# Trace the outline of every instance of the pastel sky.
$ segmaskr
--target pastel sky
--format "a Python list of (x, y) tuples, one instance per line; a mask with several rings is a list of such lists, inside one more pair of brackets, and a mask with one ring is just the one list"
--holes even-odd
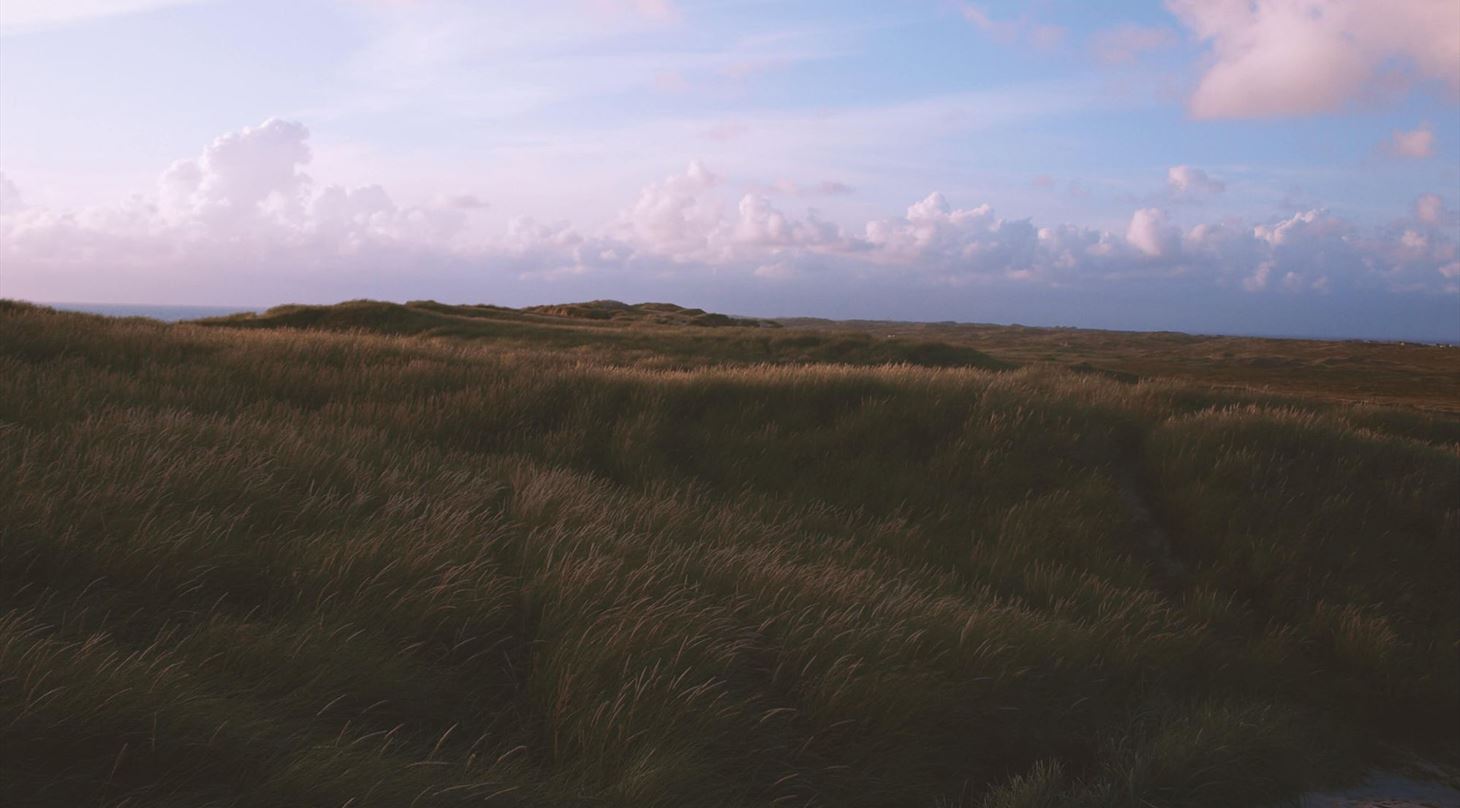
[(1033, 0), (1029, 2), (676, 0), (0, 0), (0, 296), (58, 302), (253, 305), (369, 298), (522, 304), (602, 298), (664, 300), (741, 314), (969, 321), (1188, 331), (1460, 341), (1460, 0)]

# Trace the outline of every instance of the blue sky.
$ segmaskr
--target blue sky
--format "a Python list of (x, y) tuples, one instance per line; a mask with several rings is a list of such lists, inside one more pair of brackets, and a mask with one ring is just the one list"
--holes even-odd
[(664, 299), (738, 313), (943, 319), (1276, 334), (1460, 340), (1460, 6), (1448, 0), (1172, 0), (1168, 2), (693, 2), (689, 0), (562, 0), (532, 4), (419, 0), (172, 1), (145, 0), (0, 0), (0, 295), (45, 300), (256, 305), (372, 296), (518, 304), (591, 298)]

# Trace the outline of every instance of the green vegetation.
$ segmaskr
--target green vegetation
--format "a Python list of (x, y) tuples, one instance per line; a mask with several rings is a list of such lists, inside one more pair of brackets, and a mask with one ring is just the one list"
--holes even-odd
[(495, 306), (449, 306), (429, 301), (399, 304), (354, 300), (333, 306), (280, 306), (258, 315), (246, 314), (201, 321), (204, 325), (259, 329), (297, 328), (491, 341), (497, 350), (552, 350), (607, 365), (684, 369), (709, 366), (827, 362), (846, 364), (916, 364), (926, 366), (1004, 368), (1014, 367), (967, 346), (927, 340), (890, 341), (854, 331), (830, 334), (813, 331), (777, 331), (778, 323), (729, 317), (667, 304), (639, 304), (635, 306), (609, 301), (514, 310)]
[(1016, 364), (1056, 364), (1080, 371), (1113, 374), (1128, 380), (1144, 377), (1179, 379), (1203, 385), (1258, 389), (1337, 401), (1399, 404), (1460, 413), (1460, 346), (1360, 341), (1283, 340), (1174, 333), (1148, 333), (945, 323), (836, 322), (800, 319), (780, 321), (786, 326), (814, 333), (858, 332), (884, 338), (933, 341), (962, 346), (973, 345)]
[[(0, 804), (146, 806), (930, 806), (1259, 806), (1406, 754), (1460, 763), (1454, 727), (1460, 724), (1460, 421), (1428, 392), (1396, 407), (1150, 376), (1098, 352), (1102, 334), (1057, 333), (1095, 346), (1064, 367), (989, 347), (848, 330), (700, 321), (701, 312), (592, 304), (535, 310), (360, 302), (177, 325), (101, 318), (0, 301)], [(1282, 360), (1285, 342), (1259, 346)]]

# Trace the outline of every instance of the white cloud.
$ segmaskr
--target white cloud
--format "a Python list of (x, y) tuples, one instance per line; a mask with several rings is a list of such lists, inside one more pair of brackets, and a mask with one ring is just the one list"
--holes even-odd
[(1200, 118), (1281, 117), (1333, 112), (1362, 99), (1398, 96), (1415, 80), (1440, 82), (1453, 93), (1460, 90), (1460, 32), (1453, 0), (1167, 0), (1167, 6), (1197, 37), (1211, 46), (1210, 62), (1189, 101), (1192, 114)]
[(744, 245), (794, 247), (807, 248), (830, 244), (838, 240), (840, 233), (834, 226), (811, 217), (804, 221), (796, 220), (775, 209), (765, 197), (751, 194), (743, 197), (738, 206), (738, 217), (734, 231), (735, 242)]
[(1276, 247), (1307, 243), (1311, 243), (1315, 237), (1326, 238), (1330, 237), (1340, 241), (1352, 230), (1346, 222), (1329, 216), (1325, 210), (1309, 210), (1280, 221), (1271, 226), (1259, 225), (1253, 230), (1256, 237)]
[(1434, 133), (1427, 123), (1413, 130), (1409, 131), (1394, 131), (1388, 144), (1390, 153), (1403, 157), (1420, 159), (1429, 157), (1433, 155)]
[(198, 158), (175, 162), (161, 177), (161, 193), (165, 212), (180, 219), (217, 223), (227, 220), (237, 224), (263, 217), (297, 218), (310, 184), (309, 178), (301, 169), (312, 159), (308, 143), (309, 132), (302, 124), (271, 118), (258, 127), (249, 127), (216, 138)]
[(1097, 60), (1108, 65), (1132, 64), (1141, 58), (1145, 53), (1170, 47), (1179, 41), (1174, 31), (1165, 27), (1128, 24), (1098, 32), (1092, 37), (1090, 47), (1092, 53)]
[(1173, 255), (1180, 246), (1181, 234), (1179, 229), (1168, 222), (1167, 214), (1163, 210), (1154, 208), (1146, 208), (1135, 211), (1127, 229), (1126, 239), (1129, 243), (1145, 255), (1155, 257), (1167, 257)]
[(214, 139), (198, 157), (175, 162), (161, 175), (156, 202), (138, 197), (123, 206), (65, 211), (5, 205), (0, 212), (0, 256), (5, 262), (7, 287), (19, 280), (41, 285), (49, 274), (70, 277), (72, 282), (102, 285), (126, 274), (163, 284), (225, 282), (223, 276), (234, 273), (241, 277), (284, 271), (280, 284), (311, 282), (310, 272), (377, 264), (404, 250), (439, 261), (461, 255), (460, 237), (469, 214), (458, 205), (400, 206), (379, 185), (348, 189), (331, 185), (314, 194), (306, 168), (311, 158), (307, 128), (297, 123), (273, 119)]
[(1026, 220), (1007, 220), (997, 217), (988, 204), (969, 209), (954, 209), (942, 194), (935, 192), (910, 207), (903, 218), (872, 221), (865, 226), (863, 239), (866, 246), (878, 259), (905, 264), (952, 277), (1017, 273), (1035, 269), (1039, 232)]
[(1291, 290), (1302, 289), (1304, 284), (1320, 284), (1316, 288), (1326, 287), (1333, 272), (1352, 276), (1361, 273), (1372, 264), (1366, 263), (1365, 248), (1354, 225), (1323, 210), (1309, 210), (1269, 225), (1259, 225), (1254, 228), (1254, 236), (1266, 245), (1265, 259), (1258, 267), (1264, 282), (1270, 272), (1282, 272), (1284, 288)]
[(624, 211), (614, 237), (623, 240), (632, 254), (660, 256), (679, 263), (702, 262), (731, 262), (751, 259), (757, 254), (830, 249), (844, 240), (838, 228), (810, 214), (800, 219), (777, 210), (763, 194), (746, 194), (737, 202), (734, 215), (727, 215), (725, 201), (718, 192), (722, 179), (695, 160), (685, 171), (644, 187), (631, 207)]
[(1013, 44), (1024, 42), (1043, 50), (1051, 50), (1061, 45), (1069, 32), (1063, 27), (1036, 22), (1026, 15), (1012, 20), (1001, 20), (991, 16), (984, 6), (971, 2), (964, 2), (960, 8), (964, 18), (1002, 44)]
[(1268, 245), (1257, 238), (1254, 227), (1239, 222), (1199, 223), (1182, 236), (1181, 253), (1185, 260), (1208, 269), (1214, 273), (1229, 275), (1243, 275), (1257, 271), (1262, 263), (1271, 257)]
[[(70, 278), (70, 283), (185, 284), (204, 289), (209, 283), (257, 286), (267, 277), (270, 294), (288, 297), (304, 283), (339, 290), (334, 297), (360, 296), (363, 279), (395, 278), (404, 289), (417, 274), (448, 271), (521, 278), (607, 277), (619, 282), (668, 276), (718, 275), (745, 283), (794, 281), (816, 271), (911, 284), (1013, 283), (1030, 285), (1137, 284), (1160, 278), (1258, 292), (1326, 292), (1336, 288), (1439, 292), (1454, 291), (1457, 254), (1455, 217), (1435, 194), (1418, 197), (1411, 215), (1372, 234), (1319, 208), (1255, 225), (1232, 220), (1183, 228), (1162, 208), (1135, 210), (1124, 232), (998, 216), (988, 204), (959, 208), (935, 191), (902, 213), (844, 228), (815, 214), (783, 211), (762, 194), (731, 195), (735, 185), (698, 163), (643, 188), (611, 226), (587, 232), (570, 223), (514, 218), (502, 232), (483, 232), (471, 217), (480, 200), (439, 195), (433, 205), (401, 205), (381, 186), (312, 188), (308, 130), (296, 123), (273, 120), (217, 138), (196, 158), (176, 162), (164, 174), (157, 203), (140, 197), (122, 206), (68, 211), (16, 206), (21, 192), (0, 174), (0, 252), (7, 288), (48, 288), (48, 277)], [(1216, 182), (1195, 170), (1172, 175), (1186, 188)]]
[(711, 237), (720, 225), (723, 215), (719, 200), (705, 192), (717, 185), (720, 179), (696, 160), (690, 164), (684, 173), (671, 176), (645, 187), (632, 207), (624, 213), (623, 222), (630, 238), (649, 245), (662, 253), (692, 255), (708, 248)]
[(1205, 194), (1215, 194), (1225, 191), (1225, 183), (1209, 175), (1203, 170), (1186, 165), (1178, 165), (1168, 169), (1167, 185), (1169, 190), (1177, 197), (1190, 197)]

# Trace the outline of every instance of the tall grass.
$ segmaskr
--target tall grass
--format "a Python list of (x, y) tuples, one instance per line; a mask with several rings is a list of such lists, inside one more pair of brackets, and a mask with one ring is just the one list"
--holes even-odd
[(665, 332), (673, 363), (653, 352), (654, 330), (576, 350), (512, 340), (163, 325), (0, 304), (0, 800), (8, 805), (423, 805), (1228, 806), (1282, 799), (1402, 748), (1454, 760), (1460, 625), (1460, 446), (1448, 417), (1053, 370), (728, 362), (686, 359), (680, 331)]

